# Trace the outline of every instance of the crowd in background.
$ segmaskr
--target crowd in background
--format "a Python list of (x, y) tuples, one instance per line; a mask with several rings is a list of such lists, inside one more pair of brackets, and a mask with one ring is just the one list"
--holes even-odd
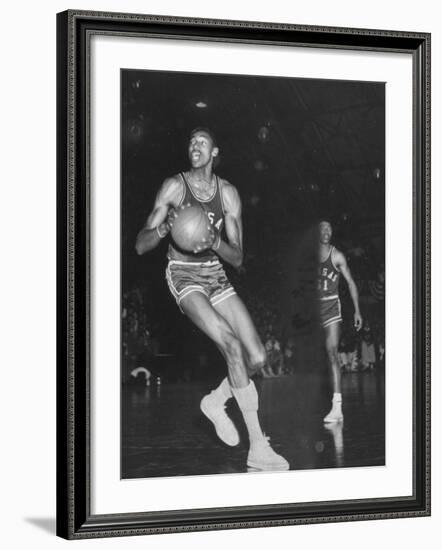
[(123, 379), (128, 380), (131, 372), (138, 368), (152, 369), (152, 364), (156, 355), (159, 350), (159, 343), (158, 339), (155, 335), (155, 325), (150, 318), (149, 314), (151, 302), (149, 298), (149, 292), (143, 292), (138, 288), (134, 288), (124, 292), (122, 298), (122, 321), (121, 325), (122, 339), (122, 347)]

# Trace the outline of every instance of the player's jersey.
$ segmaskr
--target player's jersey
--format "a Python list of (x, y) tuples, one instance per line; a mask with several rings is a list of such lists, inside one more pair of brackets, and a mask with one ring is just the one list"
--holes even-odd
[(324, 261), (319, 263), (318, 282), (319, 300), (329, 300), (338, 298), (338, 291), (340, 272), (335, 265), (332, 258), (334, 248), (332, 245), (328, 257)]
[[(221, 232), (224, 225), (224, 207), (219, 179), (215, 174), (215, 181), (216, 183), (215, 190), (212, 196), (206, 200), (197, 198), (183, 173), (179, 173), (183, 183), (183, 192), (182, 197), (178, 206), (185, 204), (190, 204), (191, 206), (200, 205), (206, 212), (212, 225), (215, 227), (216, 231)], [(172, 260), (178, 260), (188, 262), (204, 262), (217, 259), (217, 256), (213, 250), (207, 250), (197, 254), (181, 250), (176, 244), (171, 241), (169, 245), (168, 258)]]

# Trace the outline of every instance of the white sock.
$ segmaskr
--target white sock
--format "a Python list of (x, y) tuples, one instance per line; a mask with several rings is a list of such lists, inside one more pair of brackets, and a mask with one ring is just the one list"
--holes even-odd
[(211, 395), (216, 398), (217, 402), (224, 404), (229, 399), (233, 396), (230, 384), (227, 377), (222, 380), (222, 381), (218, 387), (212, 390)]
[(244, 388), (231, 388), (232, 393), (236, 400), (241, 411), (248, 431), (250, 443), (251, 447), (255, 443), (263, 440), (263, 434), (260, 425), (257, 412), (258, 412), (258, 396), (254, 382), (250, 380), (248, 386)]
[(340, 393), (336, 393), (336, 391), (333, 395), (332, 404), (333, 409), (336, 410), (341, 411), (342, 403), (342, 394)]

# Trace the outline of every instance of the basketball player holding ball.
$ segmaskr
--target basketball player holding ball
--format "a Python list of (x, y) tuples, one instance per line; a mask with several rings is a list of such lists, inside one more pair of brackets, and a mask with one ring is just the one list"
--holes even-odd
[[(232, 397), (236, 400), (241, 411), (248, 431), (250, 445), (246, 465), (257, 470), (289, 470), (289, 463), (271, 448), (268, 438), (263, 434), (258, 417), (258, 397), (254, 382), (248, 377), (263, 367), (266, 362), (266, 354), (248, 311), (227, 278), (220, 260), (239, 268), (243, 262), (241, 202), (236, 188), (213, 172), (213, 163), (219, 152), (213, 132), (206, 128), (196, 128), (191, 132), (188, 147), (190, 170), (167, 178), (163, 183), (157, 195), (153, 209), (145, 225), (137, 236), (136, 249), (139, 255), (154, 249), (171, 231), (175, 238), (169, 245), (166, 277), (170, 290), (182, 312), (217, 345), (227, 363), (228, 373), (217, 388), (203, 398), (200, 407), (205, 416), (213, 423), (218, 436), (226, 445), (233, 446), (239, 445), (239, 434), (234, 424), (225, 411), (226, 402)], [(181, 222), (180, 217), (186, 210), (196, 206), (204, 211), (204, 218), (193, 212), (188, 221)], [(186, 229), (187, 238), (178, 244), (179, 236)], [(180, 231), (173, 231), (174, 223), (181, 224)], [(227, 239), (221, 237), (223, 228)], [(203, 219), (206, 227), (201, 226)]]
[(338, 292), (340, 275), (342, 274), (347, 282), (354, 307), (354, 326), (358, 332), (362, 326), (362, 319), (359, 307), (358, 291), (347, 264), (344, 254), (331, 245), (332, 227), (328, 221), (321, 221), (318, 226), (319, 236), (319, 262), (318, 285), (320, 321), (325, 334), (325, 343), (331, 375), (333, 391), (332, 408), (324, 419), (324, 423), (334, 423), (343, 421), (342, 404), (341, 374), (338, 356), (338, 349), (340, 334), (340, 325), (342, 321), (340, 300)]

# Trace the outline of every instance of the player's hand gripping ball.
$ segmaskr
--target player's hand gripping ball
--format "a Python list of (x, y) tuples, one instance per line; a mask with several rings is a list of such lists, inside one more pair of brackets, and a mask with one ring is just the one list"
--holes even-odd
[(186, 208), (190, 207), (190, 204), (183, 204), (176, 209), (172, 207), (173, 208), (170, 208), (168, 212), (166, 221), (164, 222), (167, 229), (167, 233), (172, 231), (171, 230), (174, 222), (177, 218), (180, 212)]
[(199, 206), (187, 206), (176, 211), (171, 225), (171, 236), (175, 243), (184, 251), (197, 253), (205, 250), (211, 247), (215, 239), (215, 233), (206, 212)]

